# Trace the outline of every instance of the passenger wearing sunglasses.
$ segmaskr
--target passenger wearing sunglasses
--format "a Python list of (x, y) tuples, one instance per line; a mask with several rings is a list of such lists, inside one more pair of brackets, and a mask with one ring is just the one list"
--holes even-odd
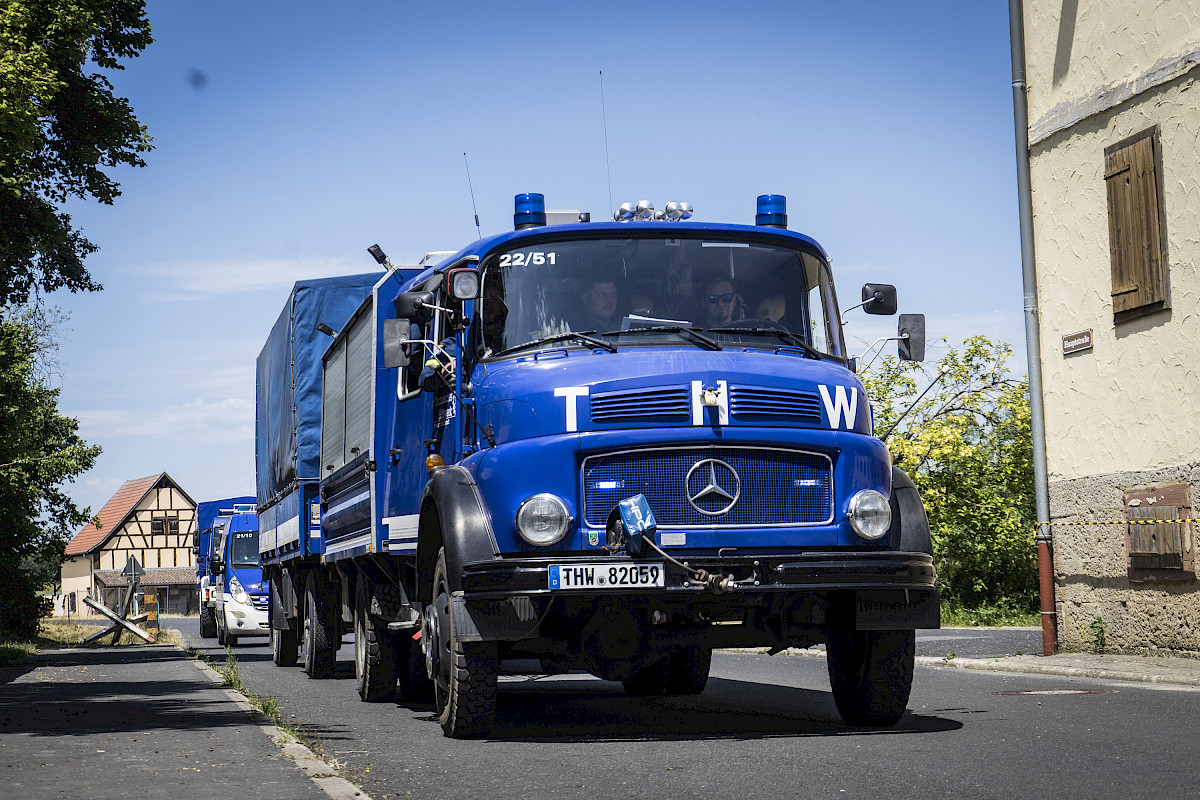
[(737, 318), (736, 313), (741, 298), (737, 294), (731, 281), (722, 278), (707, 282), (701, 295), (701, 307), (705, 322), (705, 327), (711, 328), (725, 325)]

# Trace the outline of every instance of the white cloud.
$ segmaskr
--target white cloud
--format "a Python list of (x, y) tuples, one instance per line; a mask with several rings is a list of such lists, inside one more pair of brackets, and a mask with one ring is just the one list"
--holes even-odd
[(129, 436), (174, 436), (185, 432), (202, 431), (208, 439), (219, 441), (244, 441), (253, 438), (254, 402), (234, 397), (213, 401), (198, 399), (184, 404), (152, 409), (107, 408), (78, 410), (70, 412), (80, 421), (80, 434), (87, 440)]
[(315, 258), (305, 259), (197, 260), (156, 263), (126, 267), (124, 271), (151, 279), (153, 285), (147, 298), (161, 302), (188, 300), (206, 300), (219, 296), (290, 287), (295, 281), (315, 278), (371, 272), (373, 265), (365, 258)]

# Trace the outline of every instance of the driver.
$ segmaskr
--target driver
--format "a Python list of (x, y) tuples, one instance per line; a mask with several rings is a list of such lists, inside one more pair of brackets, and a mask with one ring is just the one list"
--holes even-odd
[(572, 330), (594, 330), (600, 332), (607, 332), (616, 328), (616, 311), (618, 300), (618, 293), (615, 282), (612, 278), (598, 277), (588, 283), (580, 298), (583, 308), (583, 314), (577, 320), (578, 324), (572, 326)]
[(745, 316), (743, 312), (740, 316), (737, 312), (742, 300), (736, 291), (732, 281), (724, 278), (718, 278), (708, 281), (705, 285), (700, 297), (702, 312), (705, 321), (704, 325), (708, 328), (720, 327)]

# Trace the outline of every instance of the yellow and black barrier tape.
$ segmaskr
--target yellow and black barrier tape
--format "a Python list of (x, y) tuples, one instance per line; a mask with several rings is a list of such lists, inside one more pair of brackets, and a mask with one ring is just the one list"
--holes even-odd
[(1053, 527), (1076, 526), (1111, 525), (1148, 525), (1189, 523), (1200, 522), (1200, 518), (1185, 518), (1181, 519), (1136, 519), (1117, 521), (1096, 521), (1074, 522), (1053, 522), (1043, 523)]

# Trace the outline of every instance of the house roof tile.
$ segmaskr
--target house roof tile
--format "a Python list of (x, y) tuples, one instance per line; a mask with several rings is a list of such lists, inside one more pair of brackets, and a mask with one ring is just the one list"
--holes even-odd
[(127, 516), (166, 473), (162, 472), (154, 475), (127, 481), (121, 487), (105, 504), (96, 515), (101, 525), (89, 523), (79, 530), (66, 547), (65, 551), (67, 556), (86, 554), (104, 542), (124, 521)]

